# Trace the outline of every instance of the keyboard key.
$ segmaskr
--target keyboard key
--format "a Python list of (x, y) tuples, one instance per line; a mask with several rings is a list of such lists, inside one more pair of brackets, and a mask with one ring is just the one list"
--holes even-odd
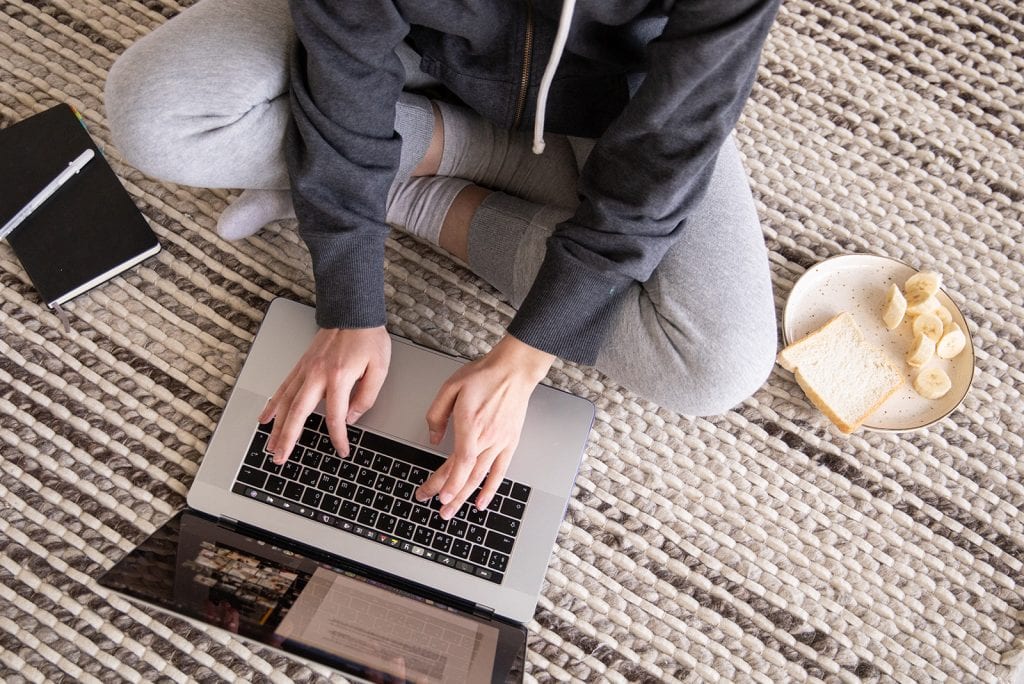
[(315, 487), (320, 479), (320, 472), (314, 468), (304, 467), (299, 478), (299, 482), (305, 485)]
[(264, 451), (267, 442), (269, 438), (269, 434), (257, 431), (255, 432), (249, 448), (260, 451)]
[(492, 531), (487, 533), (486, 544), (487, 547), (505, 554), (511, 553), (514, 542), (514, 538)]
[(360, 469), (357, 464), (350, 460), (343, 460), (339, 470), (339, 475), (346, 480), (354, 481), (358, 475)]
[(411, 514), (409, 517), (412, 521), (422, 525), (426, 525), (430, 519), (431, 511), (426, 507), (419, 505), (415, 505)]
[(376, 471), (383, 473), (387, 473), (390, 469), (392, 463), (392, 459), (382, 454), (375, 454), (372, 464), (372, 468)]
[(434, 536), (434, 531), (428, 528), (422, 526), (418, 526), (414, 535), (413, 541), (418, 544), (425, 546), (429, 546)]
[(305, 489), (302, 485), (295, 482), (288, 482), (282, 494), (284, 497), (293, 501), (300, 501), (303, 493)]
[(318, 451), (329, 456), (334, 456), (336, 453), (333, 443), (328, 435), (321, 435), (316, 447)]
[(339, 481), (338, 478), (327, 474), (322, 474), (319, 481), (318, 486), (319, 489), (327, 493), (332, 494), (336, 492)]
[(326, 456), (319, 467), (322, 471), (331, 475), (337, 475), (342, 462), (339, 458), (332, 456)]
[(354, 498), (357, 491), (357, 486), (352, 482), (342, 480), (339, 483), (336, 494), (341, 498), (350, 500)]
[(470, 561), (479, 565), (486, 565), (490, 554), (489, 550), (481, 546), (474, 546), (470, 554), (469, 559)]
[(475, 568), (467, 562), (458, 560), (456, 562), (456, 568), (466, 573), (475, 574)]
[(360, 506), (352, 501), (343, 501), (338, 513), (340, 517), (350, 520), (355, 520), (360, 510)]
[(454, 518), (449, 521), (447, 532), (458, 538), (464, 537), (468, 528), (468, 524), (463, 520), (459, 520), (458, 518)]
[(475, 571), (476, 576), (489, 581), (496, 582), (500, 582), (501, 576), (491, 571), (490, 569), (477, 567)]
[(355, 446), (359, 442), (363, 432), (362, 430), (356, 427), (349, 425), (351, 426), (347, 426), (347, 437), (350, 445)]
[(315, 469), (319, 469), (323, 456), (319, 453), (311, 449), (307, 449), (302, 456), (300, 461), (304, 466)]
[(396, 479), (384, 474), (379, 474), (374, 485), (376, 490), (387, 493), (392, 493), (396, 484)]
[(272, 494), (281, 494), (283, 491), (287, 481), (282, 477), (275, 475), (270, 475), (265, 486), (265, 489)]
[(396, 481), (393, 492), (394, 496), (400, 499), (407, 500), (412, 500), (416, 487), (409, 482), (401, 481)]
[(454, 539), (449, 535), (439, 532), (434, 534), (434, 539), (431, 545), (435, 550), (447, 553), (450, 549)]
[(451, 553), (458, 558), (466, 559), (468, 558), (472, 548), (472, 544), (464, 540), (456, 539), (453, 543)]
[(302, 499), (302, 503), (315, 508), (319, 508), (321, 502), (324, 494), (320, 490), (309, 487), (304, 493)]
[(391, 511), (391, 508), (394, 501), (393, 497), (383, 493), (377, 493), (373, 502), (373, 508), (379, 511), (387, 513)]
[(265, 471), (274, 474), (280, 474), (283, 466), (275, 464), (272, 456), (268, 454), (260, 467)]
[(362, 485), (369, 487), (373, 486), (377, 477), (377, 473), (367, 468), (360, 468), (359, 473), (356, 478), (356, 482)]
[(466, 518), (467, 522), (477, 525), (484, 525), (486, 522), (487, 512), (472, 507), (467, 511)]
[(320, 415), (312, 412), (305, 420), (304, 428), (315, 432), (320, 431), (324, 418)]
[(445, 531), (447, 528), (447, 522), (437, 511), (431, 513), (430, 517), (427, 524), (430, 528), (439, 531)]
[(240, 470), (237, 479), (238, 481), (252, 486), (258, 488), (263, 488), (267, 478), (267, 474), (250, 466), (243, 465)]
[(514, 536), (518, 533), (520, 522), (513, 518), (502, 515), (498, 513), (491, 512), (488, 516), (486, 524), (488, 528), (509, 536)]
[(408, 480), (413, 484), (417, 486), (423, 483), (429, 476), (431, 472), (418, 467), (412, 467)]
[(497, 494), (504, 496), (509, 496), (512, 488), (512, 482), (507, 479), (503, 479), (499, 486), (497, 490)]
[(488, 568), (489, 568), (502, 573), (506, 570), (508, 561), (508, 556), (493, 550), (490, 555), (490, 557), (487, 563)]
[(332, 514), (336, 514), (338, 511), (342, 502), (339, 498), (330, 494), (325, 494), (321, 503), (320, 508), (325, 511)]
[(378, 518), (377, 523), (377, 528), (384, 532), (393, 533), (399, 521), (392, 515), (381, 513)]
[(407, 463), (398, 460), (394, 460), (389, 472), (394, 477), (400, 480), (404, 480), (407, 479), (411, 471), (411, 466)]
[(486, 510), (491, 511), (499, 511), (501, 506), (504, 501), (504, 497), (499, 495), (495, 495), (489, 503)]
[(272, 432), (274, 421), (272, 420), (265, 423), (257, 425), (257, 430), (268, 434)]
[(512, 485), (511, 498), (524, 502), (528, 501), (529, 495), (531, 490), (530, 487), (520, 483), (516, 483)]
[(374, 454), (366, 449), (360, 448), (356, 450), (352, 457), (353, 461), (358, 465), (366, 467), (371, 467)]
[(376, 526), (377, 520), (379, 513), (371, 508), (363, 507), (357, 518), (357, 522), (370, 527)]
[(469, 541), (476, 544), (482, 544), (485, 542), (487, 531), (485, 528), (475, 525), (469, 525), (467, 531), (465, 538)]
[(281, 475), (286, 478), (292, 480), (297, 480), (302, 470), (302, 466), (294, 460), (288, 460), (282, 468)]
[(522, 518), (525, 508), (525, 504), (524, 502), (509, 498), (504, 501), (500, 508), (501, 513), (514, 519), (519, 520)]
[(391, 513), (400, 518), (408, 518), (413, 510), (413, 504), (407, 501), (395, 500), (391, 509)]
[(372, 505), (373, 500), (375, 497), (375, 493), (373, 490), (366, 487), (358, 487), (353, 499), (360, 504), (369, 506)]
[(408, 540), (412, 540), (417, 526), (406, 520), (400, 520), (397, 524), (394, 532), (395, 536)]
[(262, 449), (250, 448), (244, 460), (245, 464), (253, 467), (260, 468), (264, 461), (265, 456)]
[(318, 442), (320, 435), (313, 431), (304, 428), (298, 442), (301, 446), (306, 447), (314, 448)]

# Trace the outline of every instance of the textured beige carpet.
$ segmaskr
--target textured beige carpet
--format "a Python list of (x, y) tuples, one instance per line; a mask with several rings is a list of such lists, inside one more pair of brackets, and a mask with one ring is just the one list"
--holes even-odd
[[(530, 633), (527, 678), (599, 681), (1007, 681), (1024, 645), (1024, 468), (1022, 192), (1024, 177), (1024, 13), (1014, 2), (859, 2), (787, 0), (768, 43), (756, 88), (737, 132), (759, 202), (780, 309), (800, 273), (826, 256), (851, 252), (885, 254), (940, 271), (969, 321), (979, 360), (973, 387), (962, 409), (924, 433), (837, 438), (781, 369), (751, 400), (724, 416), (709, 421), (675, 415), (621, 390), (589, 369), (560, 364), (549, 382), (595, 401), (598, 418)], [(275, 295), (311, 300), (308, 256), (288, 224), (241, 243), (225, 244), (211, 230), (230, 194), (161, 184), (125, 166), (109, 142), (101, 96), (106, 71), (125, 47), (181, 9), (173, 0), (3, 0), (0, 4), (0, 126), (65, 100), (78, 107), (165, 245), (159, 256), (69, 305), (71, 334), (41, 305), (6, 243), (0, 249), (0, 680), (16, 681), (314, 680), (329, 673), (132, 606), (97, 587), (95, 577), (179, 509), (266, 303)], [(387, 244), (387, 292), (393, 331), (471, 358), (495, 342), (511, 311), (492, 291), (429, 250), (402, 237)]]

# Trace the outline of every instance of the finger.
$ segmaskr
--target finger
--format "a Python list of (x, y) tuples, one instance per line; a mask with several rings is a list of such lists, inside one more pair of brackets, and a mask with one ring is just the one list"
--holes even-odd
[(309, 378), (307, 375), (307, 379), (289, 405), (287, 414), (282, 416), (280, 420), (275, 423), (275, 431), (281, 422), (281, 433), (275, 445), (274, 463), (282, 464), (286, 461), (301, 433), (306, 419), (322, 398), (324, 389), (322, 381), (318, 378)]
[(438, 493), (448, 477), (448, 472), (451, 466), (450, 459), (445, 461), (441, 466), (422, 483), (415, 493), (415, 498), (421, 502), (426, 502)]
[(465, 483), (452, 501), (441, 508), (439, 512), (443, 519), (451, 519), (479, 486), (487, 474), (498, 451), (496, 448), (490, 448), (481, 453)]
[[(455, 450), (448, 460), (451, 464), (447, 477), (437, 496), (440, 502), (444, 505), (452, 503), (466, 483), (476, 464), (480, 454), (474, 437), (467, 437), (462, 439), (463, 445), (457, 444)], [(456, 439), (460, 437), (457, 432)]]
[(490, 472), (481, 488), (480, 494), (476, 500), (475, 505), (478, 510), (484, 510), (489, 506), (501, 483), (504, 478), (516, 448), (515, 443), (502, 450), (491, 466)]
[[(302, 388), (302, 376), (294, 373), (290, 382), (278, 389), (279, 396), (274, 410), (275, 420), (266, 448), (269, 454), (276, 455), (281, 451), (281, 437), (283, 430), (283, 420), (276, 419), (286, 417), (289, 413), (290, 406), (294, 399), (295, 394)], [(287, 451), (282, 458), (287, 459)]]
[(368, 365), (357, 384), (349, 402), (346, 418), (346, 423), (352, 423), (356, 421), (374, 405), (386, 377), (387, 369), (372, 365)]
[(325, 413), (329, 436), (337, 452), (343, 457), (347, 457), (350, 453), (346, 425), (344, 418), (348, 411), (348, 401), (351, 390), (352, 384), (339, 376), (327, 383), (325, 398), (326, 409)]
[(459, 385), (449, 382), (443, 384), (427, 412), (426, 417), (431, 444), (435, 445), (439, 444), (444, 435), (459, 392)]

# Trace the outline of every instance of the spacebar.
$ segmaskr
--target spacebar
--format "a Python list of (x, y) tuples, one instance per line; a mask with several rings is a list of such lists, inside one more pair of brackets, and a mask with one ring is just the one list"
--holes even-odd
[(445, 459), (439, 456), (405, 444), (391, 440), (375, 433), (365, 431), (360, 442), (360, 446), (409, 462), (432, 472), (444, 463)]

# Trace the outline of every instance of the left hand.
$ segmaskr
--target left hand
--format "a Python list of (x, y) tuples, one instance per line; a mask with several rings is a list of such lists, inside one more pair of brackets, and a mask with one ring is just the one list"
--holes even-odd
[(449, 378), (441, 388), (427, 414), (431, 443), (437, 445), (444, 436), (450, 418), (454, 431), (454, 450), (443, 465), (420, 486), (416, 493), (417, 500), (425, 501), (437, 494), (442, 505), (440, 516), (449, 520), (483, 481), (483, 486), (475, 504), (478, 509), (485, 509), (500, 485), (519, 440), (530, 396), (538, 383), (547, 373), (556, 357), (506, 335), (487, 355), (464, 366)]

